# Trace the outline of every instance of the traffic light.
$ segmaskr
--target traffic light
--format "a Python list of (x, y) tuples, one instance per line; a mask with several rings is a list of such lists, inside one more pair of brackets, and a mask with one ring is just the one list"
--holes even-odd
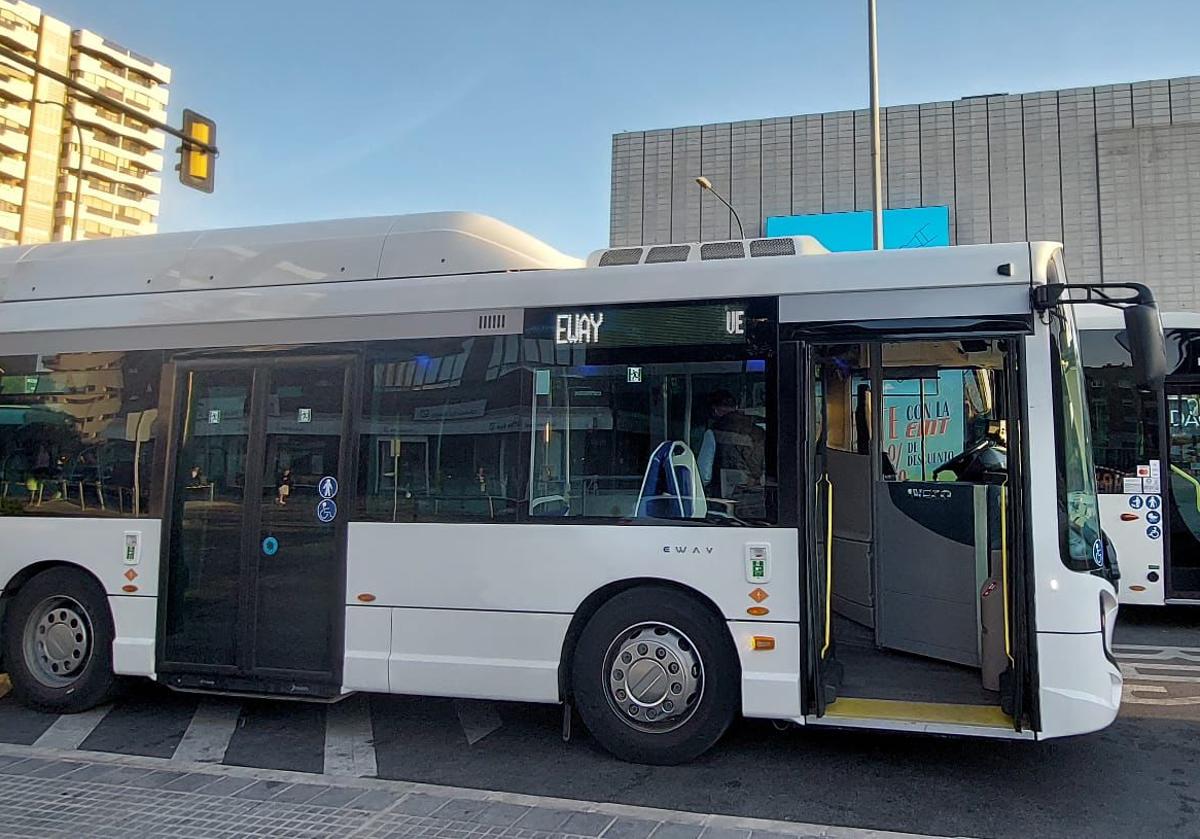
[[(184, 141), (179, 147), (180, 161), (176, 168), (180, 174), (180, 182), (186, 186), (211, 194), (214, 188), (215, 156), (202, 148)], [(211, 146), (215, 144), (215, 122), (186, 108), (183, 112), (183, 132), (186, 137)]]

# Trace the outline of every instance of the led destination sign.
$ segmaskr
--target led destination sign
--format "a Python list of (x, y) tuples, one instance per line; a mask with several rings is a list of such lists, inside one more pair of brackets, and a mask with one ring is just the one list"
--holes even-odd
[(747, 322), (746, 304), (739, 301), (716, 304), (640, 307), (584, 307), (545, 311), (530, 321), (530, 337), (550, 338), (559, 346), (625, 347), (632, 346), (672, 346), (717, 344), (741, 344), (746, 342)]

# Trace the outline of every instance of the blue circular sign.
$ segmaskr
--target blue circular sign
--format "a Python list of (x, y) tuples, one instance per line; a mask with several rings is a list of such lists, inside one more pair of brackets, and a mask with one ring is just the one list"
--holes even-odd
[(1146, 514), (1146, 521), (1150, 524), (1158, 524), (1161, 520), (1161, 515), (1158, 511), (1151, 509)]
[(1141, 496), (1133, 495), (1129, 497), (1128, 503), (1130, 508), (1135, 509), (1141, 509), (1143, 505), (1143, 500)]
[(332, 499), (338, 494), (339, 486), (335, 477), (331, 476), (325, 476), (318, 482), (318, 491), (321, 498), (326, 499)]
[(1146, 528), (1146, 533), (1149, 538), (1156, 541), (1161, 535), (1161, 528), (1157, 525), (1151, 525)]
[(337, 517), (337, 508), (336, 503), (331, 499), (327, 498), (322, 500), (317, 504), (316, 511), (316, 516), (319, 521), (323, 523), (330, 523)]
[(1104, 549), (1102, 539), (1098, 539), (1094, 541), (1093, 550), (1093, 559), (1096, 566), (1101, 567), (1104, 565)]
[(1151, 495), (1146, 497), (1146, 505), (1148, 509), (1155, 510), (1159, 509), (1161, 502), (1160, 496), (1155, 495)]
[(262, 550), (263, 554), (269, 557), (275, 555), (279, 548), (278, 540), (272, 536), (267, 536), (262, 543)]

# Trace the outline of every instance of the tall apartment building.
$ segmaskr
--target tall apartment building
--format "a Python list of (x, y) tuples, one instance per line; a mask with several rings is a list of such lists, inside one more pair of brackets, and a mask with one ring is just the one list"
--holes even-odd
[[(165, 136), (140, 120), (77, 98), (65, 85), (0, 58), (0, 245), (122, 236), (156, 232)], [(165, 122), (171, 69), (86, 30), (76, 30), (22, 0), (0, 0), (0, 44), (37, 60), (40, 65), (70, 77), (108, 97), (125, 102), (155, 120)], [(77, 176), (82, 170), (78, 210), (76, 214)]]
[[(1150, 284), (1163, 308), (1200, 311), (1200, 76), (894, 106), (883, 109), (881, 127), (886, 208), (947, 207), (950, 243), (960, 244), (1043, 239), (1064, 241), (1069, 276), (1082, 281), (1141, 281)], [(611, 223), (612, 246), (725, 239), (734, 232), (727, 209), (697, 187), (693, 178), (703, 174), (738, 208), (748, 236), (763, 235), (767, 218), (868, 210), (871, 206), (870, 120), (864, 109), (620, 133), (613, 137)]]

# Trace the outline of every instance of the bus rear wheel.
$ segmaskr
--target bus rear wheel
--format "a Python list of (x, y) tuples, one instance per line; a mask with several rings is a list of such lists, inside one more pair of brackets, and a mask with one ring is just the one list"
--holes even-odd
[(111, 698), (116, 686), (112, 663), (113, 624), (106, 596), (98, 584), (84, 573), (66, 568), (53, 568), (32, 578), (18, 590), (9, 606), (3, 634), (4, 653), (15, 697), (28, 706), (56, 713), (82, 712)]
[(724, 621), (698, 600), (671, 588), (655, 586), (628, 590), (609, 599), (588, 621), (576, 646), (572, 671), (572, 687), (576, 706), (587, 728), (602, 746), (616, 756), (632, 762), (665, 765), (686, 762), (702, 754), (719, 740), (737, 713), (740, 685), (738, 661)]

